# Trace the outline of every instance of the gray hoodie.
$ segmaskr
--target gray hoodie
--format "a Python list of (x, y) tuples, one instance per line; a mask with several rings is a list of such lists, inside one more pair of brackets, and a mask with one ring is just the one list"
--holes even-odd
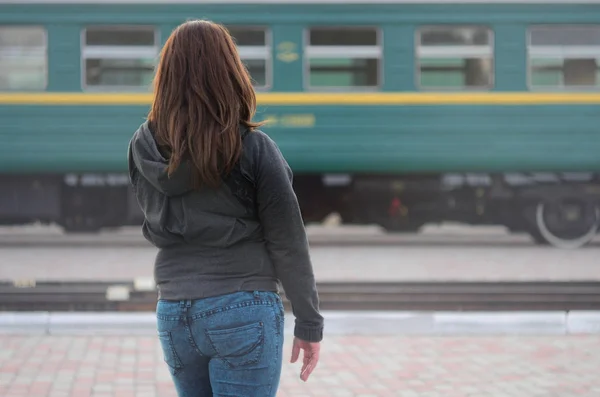
[(321, 341), (323, 332), (323, 319), (319, 312), (319, 303), (303, 220), (292, 184), (292, 172), (276, 144), (265, 134), (259, 131), (250, 132), (243, 141), (243, 149), (238, 171), (253, 184), (255, 207), (244, 205), (226, 183), (217, 189), (202, 187), (196, 190), (192, 188), (189, 162), (184, 162), (169, 178), (166, 172), (168, 161), (160, 152), (148, 123), (143, 123), (130, 140), (128, 155), (130, 181), (145, 218), (142, 229), (145, 238), (159, 249), (155, 262), (154, 273), (160, 299), (173, 300), (196, 299), (241, 291), (278, 291), (279, 281), (292, 305), (296, 319), (295, 336), (308, 341)]

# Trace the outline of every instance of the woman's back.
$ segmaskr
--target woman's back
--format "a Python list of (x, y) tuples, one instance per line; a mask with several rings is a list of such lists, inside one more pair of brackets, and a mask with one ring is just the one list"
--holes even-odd
[[(131, 177), (138, 201), (145, 215), (143, 230), (145, 237), (160, 249), (155, 264), (155, 276), (161, 299), (195, 299), (239, 291), (245, 288), (274, 291), (278, 290), (277, 275), (265, 242), (277, 237), (270, 236), (271, 230), (286, 231), (286, 246), (297, 252), (307, 252), (305, 238), (300, 234), (294, 238), (293, 232), (303, 227), (300, 214), (293, 218), (284, 210), (295, 206), (293, 192), (289, 190), (289, 170), (285, 161), (270, 138), (259, 130), (251, 133), (245, 138), (239, 166), (242, 176), (246, 176), (255, 187), (255, 207), (245, 206), (243, 201), (232, 192), (231, 185), (223, 183), (218, 188), (204, 187), (196, 189), (191, 186), (189, 164), (184, 161), (171, 177), (167, 177), (168, 160), (160, 153), (148, 124), (144, 123), (135, 134), (130, 145)], [(258, 214), (273, 219), (276, 226), (263, 231)], [(303, 267), (295, 267), (288, 271), (291, 277), (297, 278), (301, 276), (295, 272)], [(261, 181), (260, 175), (270, 175), (271, 181)], [(271, 169), (271, 165), (279, 162), (283, 167)], [(277, 200), (277, 205), (269, 204), (275, 196)], [(273, 171), (279, 171), (280, 175), (273, 177)], [(256, 190), (259, 185), (266, 188)], [(239, 185), (245, 181), (236, 181)], [(255, 174), (254, 170), (263, 171)], [(295, 257), (296, 262), (302, 258)]]
[[(256, 324), (266, 328), (265, 318), (273, 315), (283, 321), (282, 313), (252, 312), (250, 306), (281, 307), (277, 292), (280, 281), (292, 305), (296, 319), (295, 336), (299, 339), (295, 346), (310, 349), (310, 343), (322, 340), (323, 325), (305, 231), (298, 203), (292, 187), (292, 172), (277, 146), (267, 135), (257, 130), (258, 124), (252, 122), (256, 104), (255, 95), (248, 75), (240, 60), (230, 36), (224, 28), (211, 22), (194, 21), (178, 26), (165, 45), (156, 73), (153, 105), (147, 121), (134, 134), (128, 151), (130, 178), (135, 194), (145, 216), (143, 230), (145, 237), (159, 249), (155, 262), (155, 277), (159, 293), (159, 332), (167, 361), (174, 369), (185, 364), (176, 354), (178, 330), (186, 329), (199, 356), (189, 356), (191, 374), (212, 359), (227, 365), (227, 354), (217, 351), (199, 351), (200, 339), (216, 333), (208, 321), (192, 328), (191, 322), (203, 317), (203, 313), (225, 313), (224, 308), (205, 306), (226, 300), (230, 307), (248, 308), (247, 313), (221, 319), (219, 327), (229, 324), (232, 335)], [(172, 371), (181, 395), (211, 395), (187, 393), (186, 381), (179, 382)], [(280, 360), (264, 357), (272, 368), (281, 362), (280, 349), (274, 349)], [(275, 343), (281, 330), (278, 324), (272, 332)], [(247, 324), (246, 316), (257, 317), (258, 322)]]

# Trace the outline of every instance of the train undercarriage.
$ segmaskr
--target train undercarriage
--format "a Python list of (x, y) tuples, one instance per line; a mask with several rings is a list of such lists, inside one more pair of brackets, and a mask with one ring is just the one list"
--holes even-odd
[[(345, 224), (378, 224), (391, 233), (415, 233), (426, 224), (452, 221), (475, 225), (503, 225), (512, 232), (528, 233), (536, 243), (550, 245), (561, 248), (579, 248), (590, 242), (600, 230), (600, 176), (592, 173), (456, 173), (452, 174), (406, 175), (296, 175), (295, 187), (305, 221), (309, 223), (320, 222), (332, 213), (338, 213)], [(0, 224), (15, 225), (36, 222), (59, 224), (66, 232), (95, 232), (101, 229), (140, 224), (143, 216), (130, 190), (126, 174), (69, 174), (65, 175), (0, 175)]]

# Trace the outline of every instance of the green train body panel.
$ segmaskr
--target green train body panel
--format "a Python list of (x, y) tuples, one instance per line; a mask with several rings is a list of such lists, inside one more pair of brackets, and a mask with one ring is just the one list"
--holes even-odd
[[(441, 105), (316, 105), (260, 106), (257, 118), (274, 120), (264, 130), (275, 139), (296, 172), (311, 173), (337, 172), (376, 173), (475, 171), (600, 171), (600, 106), (591, 104), (583, 105), (565, 103), (553, 105)], [(81, 92), (80, 32), (88, 25), (133, 24), (158, 26), (162, 43), (174, 27), (188, 18), (208, 18), (222, 23), (268, 26), (273, 38), (273, 80), (268, 91), (292, 93), (305, 91), (303, 44), (305, 29), (311, 26), (354, 25), (378, 27), (383, 35), (381, 92), (418, 92), (414, 52), (416, 28), (423, 25), (448, 24), (484, 24), (494, 31), (494, 85), (490, 92), (527, 92), (527, 29), (532, 24), (553, 24), (600, 23), (600, 5), (472, 4), (300, 5), (296, 4), (232, 5), (205, 4), (97, 5), (0, 5), (0, 24), (38, 24), (47, 28), (49, 63), (47, 92)], [(126, 170), (127, 144), (133, 132), (144, 120), (148, 106), (102, 105), (0, 105), (0, 173), (122, 172)], [(292, 62), (279, 59), (278, 42), (296, 44), (298, 59)], [(432, 73), (424, 85), (438, 85), (439, 77)], [(557, 76), (540, 76), (540, 84), (553, 83)], [(320, 86), (318, 75), (313, 83)]]
[[(314, 127), (273, 126), (264, 128), (278, 143), (296, 172), (386, 172), (493, 171), (563, 171), (600, 170), (600, 116), (595, 106), (386, 106), (356, 107), (323, 106), (317, 107), (270, 107), (268, 116), (278, 125), (294, 115), (302, 120), (314, 116)], [(126, 148), (131, 135), (143, 120), (146, 111), (144, 107), (83, 106), (79, 107), (56, 106), (52, 107), (20, 107), (12, 109), (3, 108), (0, 117), (2, 125), (0, 167), (4, 171), (17, 172), (126, 171)]]

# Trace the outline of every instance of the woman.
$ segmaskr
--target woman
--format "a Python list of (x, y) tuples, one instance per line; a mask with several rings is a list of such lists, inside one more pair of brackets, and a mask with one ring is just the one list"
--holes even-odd
[(261, 125), (252, 121), (256, 106), (255, 94), (249, 77), (238, 55), (233, 40), (223, 26), (207, 21), (190, 21), (179, 26), (168, 39), (162, 51), (154, 83), (154, 96), (148, 119), (132, 136), (128, 153), (130, 177), (134, 192), (145, 216), (143, 235), (159, 249), (155, 262), (155, 277), (159, 293), (157, 306), (158, 334), (166, 361), (180, 397), (228, 396), (276, 396), (281, 371), (284, 311), (278, 292), (279, 281), (291, 303), (296, 318), (291, 362), (297, 361), (300, 350), (305, 351), (301, 377), (305, 382), (317, 364), (323, 325), (303, 221), (292, 185), (292, 173), (276, 144), (256, 128)]

